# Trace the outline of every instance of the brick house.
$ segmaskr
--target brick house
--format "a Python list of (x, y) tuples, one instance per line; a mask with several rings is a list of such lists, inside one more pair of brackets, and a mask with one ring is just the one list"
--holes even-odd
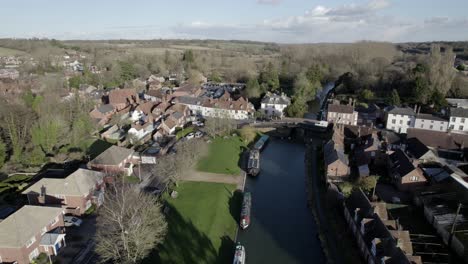
[(41, 253), (52, 255), (57, 255), (61, 248), (66, 246), (64, 229), (63, 214), (63, 208), (36, 206), (25, 205), (17, 211), (0, 222), (0, 263), (7, 263), (28, 264)]
[(135, 89), (115, 89), (110, 92), (108, 96), (109, 100), (109, 104), (113, 106), (116, 111), (119, 111), (129, 106), (130, 105), (138, 104), (139, 103), (139, 99), (138, 94), (137, 94)]
[(115, 112), (115, 110), (113, 106), (109, 104), (104, 104), (102, 105), (94, 108), (90, 113), (90, 117), (96, 120), (98, 120), (99, 124), (103, 125), (107, 123), (112, 117), (112, 116)]
[(427, 179), (425, 178), (421, 169), (413, 164), (411, 160), (402, 150), (398, 149), (393, 153), (389, 156), (388, 163), (389, 174), (396, 186), (400, 191), (413, 191), (417, 188), (426, 185)]
[(88, 168), (95, 170), (100, 171), (107, 173), (124, 173), (127, 175), (131, 175), (133, 171), (133, 158), (134, 150), (116, 146), (112, 146), (88, 163)]
[(83, 169), (79, 169), (65, 178), (43, 178), (21, 193), (26, 194), (30, 205), (48, 205), (52, 206), (61, 205), (67, 212), (78, 216), (84, 214), (87, 209), (93, 204), (99, 206), (102, 204), (104, 197), (104, 174), (100, 172)]

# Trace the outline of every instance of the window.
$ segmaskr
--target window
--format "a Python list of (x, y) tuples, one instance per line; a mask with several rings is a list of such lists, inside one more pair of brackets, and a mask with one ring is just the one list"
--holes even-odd
[(465, 118), (462, 118), (461, 121), (463, 123), (465, 123)]
[(453, 130), (454, 129), (454, 125), (450, 125), (450, 127), (449, 128)]
[(442, 127), (441, 125), (440, 130), (443, 131), (443, 126)]
[(419, 126), (422, 128), (425, 126), (422, 124)]
[(412, 181), (418, 181), (419, 177), (417, 176), (411, 176), (410, 179)]
[(29, 258), (31, 261), (39, 255), (39, 253), (38, 248), (36, 248), (29, 254)]
[(459, 126), (459, 130), (463, 130), (464, 126), (460, 125), (462, 126)]
[(26, 242), (26, 247), (30, 247), (35, 241), (36, 243), (36, 239), (34, 235), (31, 239)]
[(433, 129), (433, 125), (430, 125), (430, 129), (432, 130)]
[(394, 118), (391, 122), (393, 123), (391, 124), (395, 124), (396, 122), (396, 120)]
[(398, 122), (401, 124), (404, 122), (401, 120)]
[(408, 127), (411, 123), (410, 119), (408, 122), (407, 120), (407, 122)]
[(454, 118), (453, 116), (451, 119), (452, 122), (455, 122), (456, 120), (455, 116)]

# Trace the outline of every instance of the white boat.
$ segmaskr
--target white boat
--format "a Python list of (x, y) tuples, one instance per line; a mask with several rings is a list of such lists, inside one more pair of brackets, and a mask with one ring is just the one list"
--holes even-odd
[(245, 264), (246, 254), (244, 246), (242, 246), (239, 242), (236, 247), (235, 252), (233, 264)]

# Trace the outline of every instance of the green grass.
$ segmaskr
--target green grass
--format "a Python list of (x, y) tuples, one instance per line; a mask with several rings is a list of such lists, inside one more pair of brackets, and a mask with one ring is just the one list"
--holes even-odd
[(131, 175), (133, 176), (123, 176), (124, 181), (127, 183), (132, 183), (130, 184), (138, 183), (140, 182), (139, 178), (135, 176)]
[(184, 137), (190, 133), (194, 132), (194, 127), (188, 127), (183, 129), (182, 129), (177, 132), (176, 135), (177, 140), (179, 140), (179, 139)]
[(235, 175), (240, 173), (239, 163), (239, 159), (242, 152), (245, 147), (245, 145), (240, 138), (236, 136), (237, 137), (230, 137), (226, 139), (220, 138), (215, 138), (210, 145), (208, 155), (204, 157), (198, 162), (197, 169), (200, 171), (215, 173), (219, 173), (230, 174)]
[(10, 56), (21, 55), (25, 55), (26, 53), (22, 51), (8, 48), (0, 47), (0, 56)]
[(236, 199), (238, 193), (234, 192), (237, 186), (233, 185), (214, 183), (190, 182), (181, 182), (177, 190), (179, 194), (177, 199), (166, 196), (166, 203), (170, 210), (167, 217), (168, 225), (168, 234), (163, 244), (160, 248), (159, 256), (153, 254), (143, 263), (229, 263), (232, 261), (235, 235), (237, 224), (235, 217), (239, 214), (240, 210), (239, 199)]

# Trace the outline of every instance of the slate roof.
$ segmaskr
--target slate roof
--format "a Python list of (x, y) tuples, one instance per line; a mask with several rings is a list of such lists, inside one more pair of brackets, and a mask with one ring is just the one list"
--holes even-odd
[(26, 194), (32, 193), (39, 194), (41, 193), (41, 188), (45, 187), (46, 193), (54, 195), (58, 194), (60, 195), (77, 196), (81, 196), (89, 193), (90, 190), (93, 189), (97, 182), (103, 180), (104, 174), (100, 172), (84, 169), (81, 168), (65, 178), (43, 178), (21, 193)]
[(468, 117), (468, 109), (462, 108), (451, 108), (450, 111), (450, 115), (453, 117)]
[(437, 121), (448, 122), (448, 120), (441, 117), (429, 114), (417, 114), (416, 117), (416, 119), (420, 119), (429, 120)]
[(117, 165), (119, 164), (128, 157), (134, 153), (133, 149), (129, 149), (113, 145), (90, 162), (91, 164), (104, 165)]
[(388, 113), (396, 115), (396, 114), (403, 115), (415, 116), (415, 114), (414, 110), (408, 107), (400, 107), (392, 106), (387, 109), (387, 111)]
[(464, 148), (468, 147), (468, 135), (464, 134), (452, 133), (422, 129), (412, 128), (408, 128), (407, 133), (407, 137), (408, 139), (412, 138), (416, 138), (424, 144), (424, 145), (435, 148), (439, 148), (449, 150), (459, 150), (464, 144)]
[(110, 112), (112, 112), (114, 109), (113, 105), (109, 104), (104, 104), (97, 108), (98, 111), (104, 114)]
[(427, 153), (431, 151), (430, 149), (419, 140), (416, 138), (411, 138), (407, 140), (408, 146), (408, 151), (417, 159), (419, 159)]
[(261, 103), (270, 104), (274, 104), (289, 105), (291, 102), (290, 98), (283, 94), (281, 95), (276, 94), (268, 92), (263, 98), (261, 102)]
[(346, 113), (352, 114), (354, 111), (354, 107), (350, 105), (333, 104), (329, 104), (328, 107), (328, 112)]
[(0, 223), (0, 247), (13, 248), (17, 248), (25, 246), (30, 239), (41, 231), (43, 227), (49, 224), (52, 220), (63, 212), (63, 208), (25, 205)]
[(399, 173), (400, 177), (404, 177), (405, 176), (415, 169), (414, 165), (412, 163), (409, 158), (402, 150), (398, 149), (393, 153), (389, 156), (393, 163), (394, 169)]

